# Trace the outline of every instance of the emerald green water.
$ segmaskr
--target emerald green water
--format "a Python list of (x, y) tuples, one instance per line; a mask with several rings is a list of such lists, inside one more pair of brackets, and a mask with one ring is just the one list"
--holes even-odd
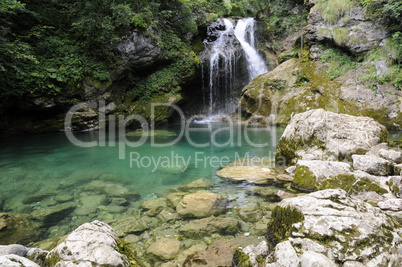
[[(74, 197), (70, 201), (82, 205), (79, 198), (87, 194), (89, 184), (94, 181), (102, 181), (123, 187), (140, 195), (142, 199), (152, 198), (164, 191), (200, 178), (206, 178), (212, 180), (220, 188), (235, 186), (218, 178), (215, 173), (220, 167), (238, 158), (251, 157), (274, 157), (275, 146), (283, 131), (283, 128), (246, 128), (242, 126), (236, 126), (233, 130), (225, 129), (228, 125), (214, 124), (209, 128), (205, 125), (200, 125), (191, 126), (199, 131), (194, 130), (189, 133), (189, 138), (183, 137), (172, 145), (164, 147), (155, 147), (149, 138), (143, 145), (135, 148), (125, 146), (124, 160), (119, 158), (122, 142), (121, 136), (100, 138), (99, 132), (74, 133), (75, 138), (85, 142), (96, 141), (104, 142), (104, 147), (98, 146), (87, 148), (78, 147), (70, 142), (64, 134), (19, 137), (2, 139), (0, 151), (0, 211), (16, 213), (29, 213), (37, 209), (59, 204), (54, 198), (61, 195)], [(176, 137), (159, 137), (154, 140), (159, 145), (172, 141)], [(95, 213), (76, 221), (75, 225), (91, 219), (102, 219)], [(47, 196), (35, 201), (26, 201), (30, 196), (42, 193)], [(161, 129), (179, 133), (181, 129), (176, 126)], [(122, 213), (135, 207), (135, 202), (121, 210)], [(153, 159), (163, 161), (165, 165), (150, 163)], [(202, 147), (193, 146), (190, 142), (206, 145)], [(264, 148), (253, 144), (267, 144)], [(130, 154), (136, 159), (130, 161)], [(216, 141), (215, 146), (211, 141)], [(181, 159), (185, 159), (185, 164)]]

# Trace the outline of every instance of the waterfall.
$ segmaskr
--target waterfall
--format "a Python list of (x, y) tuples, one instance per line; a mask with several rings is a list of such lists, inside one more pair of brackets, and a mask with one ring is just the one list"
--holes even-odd
[(254, 34), (255, 28), (255, 20), (251, 18), (240, 19), (235, 26), (232, 20), (223, 18), (208, 27), (207, 32), (208, 36), (204, 43), (206, 48), (203, 62), (208, 64), (208, 84), (203, 88), (208, 89), (208, 94), (204, 97), (208, 98), (208, 101), (203, 100), (208, 107), (206, 113), (211, 117), (221, 114), (226, 114), (235, 111), (240, 94), (242, 88), (255, 77), (268, 71), (263, 58), (259, 55), (255, 45), (255, 38)]
[(248, 65), (247, 66), (250, 80), (251, 80), (260, 75), (268, 71), (267, 67), (264, 61), (257, 51), (255, 45), (255, 39), (254, 35), (255, 29), (255, 20), (252, 18), (246, 18), (238, 21), (234, 32), (236, 37), (240, 43), (244, 52), (245, 53)]

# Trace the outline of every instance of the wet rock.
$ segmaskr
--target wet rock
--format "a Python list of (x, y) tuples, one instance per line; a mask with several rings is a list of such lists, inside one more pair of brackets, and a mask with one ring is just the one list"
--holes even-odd
[(316, 160), (336, 160), (348, 158), (353, 154), (360, 154), (368, 151), (374, 146), (387, 140), (387, 132), (386, 128), (372, 119), (367, 117), (358, 117), (345, 114), (339, 114), (327, 111), (323, 109), (317, 109), (297, 114), (293, 117), (290, 123), (286, 128), (278, 144), (276, 157), (277, 161), (285, 159), (288, 164), (295, 164), (297, 159)]
[(75, 214), (79, 216), (83, 216), (95, 213), (97, 212), (100, 206), (109, 204), (105, 196), (101, 195), (81, 195), (80, 200), (81, 206), (76, 209)]
[(53, 206), (37, 210), (36, 210), (31, 214), (34, 219), (38, 221), (42, 222), (44, 227), (49, 227), (53, 226), (57, 224), (73, 212), (76, 208), (77, 207), (73, 204), (69, 203), (64, 203), (66, 204), (62, 204), (55, 206)]
[(129, 258), (125, 255), (120, 253), (119, 251), (128, 251), (119, 241), (117, 235), (109, 225), (99, 221), (93, 221), (93, 222), (83, 224), (66, 237), (67, 238), (49, 253), (46, 258), (46, 263), (52, 266), (56, 265), (61, 266), (82, 266), (87, 265), (106, 266), (118, 266), (122, 267), (127, 266), (131, 266)]
[(147, 215), (152, 217), (158, 215), (163, 209), (167, 207), (167, 199), (165, 198), (154, 198), (156, 199), (152, 199), (144, 201), (141, 205), (141, 207), (142, 209), (147, 211)]
[(178, 266), (184, 266), (184, 263), (188, 257), (194, 254), (198, 251), (202, 251), (206, 250), (208, 246), (204, 243), (200, 244), (197, 244), (193, 245), (189, 248), (180, 253), (178, 257), (177, 258), (176, 262)]
[(150, 226), (142, 219), (134, 219), (126, 218), (128, 219), (123, 219), (118, 221), (116, 225), (114, 225), (114, 228), (120, 237), (124, 236), (128, 234), (133, 234), (140, 233), (150, 228)]
[(180, 192), (176, 193), (172, 193), (168, 194), (167, 198), (168, 204), (171, 207), (176, 208), (176, 207), (183, 198), (183, 197), (188, 194), (183, 192)]
[(262, 215), (259, 209), (259, 207), (257, 203), (251, 203), (245, 207), (237, 208), (236, 207), (236, 211), (241, 219), (244, 221), (249, 222), (256, 222), (262, 218)]
[(188, 223), (179, 229), (180, 233), (190, 238), (196, 238), (206, 236), (210, 236), (215, 233), (224, 234), (234, 234), (239, 231), (239, 221), (233, 218), (229, 217), (225, 218), (221, 217), (210, 217), (206, 218), (197, 220), (193, 220)]
[(49, 192), (39, 192), (29, 196), (22, 200), (22, 203), (25, 204), (31, 204), (33, 203), (42, 201), (44, 199), (55, 195), (56, 193), (55, 191), (51, 191)]
[(18, 214), (0, 213), (0, 245), (17, 244), (27, 244), (38, 240), (42, 233), (42, 223), (34, 220), (30, 215), (22, 214)]
[(9, 267), (40, 267), (39, 265), (23, 257), (16, 255), (7, 255), (3, 256), (0, 256), (0, 266)]
[(367, 155), (352, 155), (353, 163), (353, 168), (357, 170), (360, 170), (366, 172), (370, 174), (381, 176), (386, 176), (392, 174), (393, 170), (393, 166), (392, 165), (389, 161), (379, 157)]
[(81, 189), (84, 191), (93, 192), (104, 194), (105, 194), (110, 197), (122, 197), (128, 200), (129, 201), (136, 201), (140, 199), (140, 195), (138, 193), (130, 191), (129, 189), (119, 184), (98, 180), (94, 180), (86, 185)]
[(393, 177), (388, 177), (390, 178), (388, 182), (389, 188), (390, 190), (396, 197), (401, 198), (402, 196), (402, 176), (391, 176)]
[(158, 214), (157, 218), (163, 222), (167, 222), (174, 221), (180, 219), (180, 217), (177, 213), (170, 209), (165, 209)]
[(198, 193), (190, 194), (183, 197), (183, 198), (176, 207), (176, 211), (181, 215), (187, 217), (207, 217), (213, 215), (218, 215), (226, 212), (228, 203), (228, 200), (220, 195), (212, 193), (206, 192), (200, 192)]
[(183, 191), (187, 191), (205, 189), (209, 189), (213, 184), (214, 183), (210, 180), (203, 178), (199, 178), (201, 179), (198, 179), (189, 183), (179, 187), (179, 190)]
[(73, 196), (72, 195), (64, 194), (59, 194), (61, 195), (56, 195), (54, 199), (56, 201), (60, 203), (69, 202), (73, 200)]
[(402, 199), (389, 199), (387, 200), (382, 202), (378, 202), (377, 204), (380, 208), (384, 210), (401, 211), (402, 209)]
[(171, 260), (175, 258), (179, 254), (181, 247), (181, 242), (175, 239), (169, 238), (163, 238), (158, 240), (154, 243), (147, 249), (147, 253), (155, 256), (162, 260)]
[(385, 159), (395, 163), (398, 164), (402, 163), (402, 152), (394, 150), (381, 149), (379, 152), (380, 157), (384, 158)]
[(228, 241), (222, 240), (218, 240), (211, 244), (206, 250), (202, 250), (195, 253), (187, 257), (186, 261), (185, 261), (183, 266), (187, 267), (210, 266), (214, 266), (229, 267), (233, 266), (232, 264), (233, 256), (237, 247), (238, 246)]
[(238, 182), (246, 181), (251, 183), (260, 184), (265, 184), (276, 179), (276, 175), (271, 169), (253, 166), (235, 166), (233, 167), (226, 167), (216, 172), (216, 175), (222, 178), (227, 179)]
[[(402, 260), (402, 251), (398, 244), (402, 234), (398, 223), (381, 210), (359, 200), (351, 197), (344, 190), (336, 189), (329, 189), (320, 191), (303, 196), (284, 200), (279, 203), (279, 207), (269, 225), (268, 237), (273, 241), (272, 237), (276, 237), (280, 240), (287, 239), (298, 254), (312, 251), (326, 255), (333, 262), (346, 261), (359, 261), (366, 264), (374, 258), (382, 257), (385, 252), (387, 262)], [(299, 221), (288, 224), (284, 223), (279, 229), (274, 227), (278, 222), (279, 218), (283, 218), (287, 214)], [(303, 240), (304, 244), (299, 241)]]

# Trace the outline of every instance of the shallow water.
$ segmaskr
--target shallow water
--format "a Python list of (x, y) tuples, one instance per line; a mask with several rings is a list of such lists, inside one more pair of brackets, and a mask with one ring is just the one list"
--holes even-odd
[[(284, 129), (276, 127), (258, 128), (239, 126), (230, 129), (227, 125), (215, 123), (191, 125), (193, 130), (175, 141), (176, 136), (155, 136), (154, 141), (149, 138), (139, 147), (130, 147), (124, 143), (125, 135), (118, 135), (114, 138), (98, 132), (74, 133), (75, 138), (85, 142), (97, 141), (99, 145), (88, 148), (79, 147), (71, 143), (64, 134), (58, 134), (42, 136), (31, 136), (2, 139), (0, 151), (0, 177), (1, 181), (0, 194), (0, 211), (16, 213), (28, 213), (41, 208), (58, 204), (52, 197), (70, 195), (76, 198), (88, 193), (80, 190), (93, 181), (102, 181), (123, 186), (131, 191), (139, 193), (142, 199), (152, 198), (161, 192), (170, 188), (190, 182), (199, 178), (206, 178), (211, 180), (216, 184), (215, 191), (225, 191), (234, 186), (239, 188), (238, 197), (239, 201), (245, 197), (243, 193), (247, 186), (232, 185), (223, 181), (215, 175), (216, 170), (234, 160), (240, 158), (263, 157), (273, 158), (276, 145)], [(161, 129), (180, 134), (181, 129), (178, 125)], [(45, 197), (41, 197), (36, 201), (29, 200), (29, 196), (36, 195), (44, 193)], [(132, 144), (140, 138), (126, 137)], [(96, 215), (92, 215), (87, 219), (97, 219)], [(160, 146), (169, 142), (173, 144), (166, 146)], [(72, 199), (78, 203), (80, 199)], [(79, 220), (74, 224), (78, 224), (83, 220)], [(103, 146), (98, 146), (104, 142)]]

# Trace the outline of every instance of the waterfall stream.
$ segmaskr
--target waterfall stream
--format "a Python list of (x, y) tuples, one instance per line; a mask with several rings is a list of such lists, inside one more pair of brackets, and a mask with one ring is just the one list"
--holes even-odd
[(242, 88), (255, 77), (268, 71), (264, 60), (258, 53), (255, 42), (255, 20), (252, 18), (245, 18), (238, 20), (236, 26), (232, 20), (224, 18), (217, 21), (208, 27), (208, 38), (204, 41), (206, 48), (206, 53), (203, 60), (208, 64), (208, 85), (204, 86), (204, 90), (209, 92), (204, 96), (204, 104), (209, 107), (206, 111), (211, 120), (218, 115), (230, 113), (235, 111), (240, 94)]

